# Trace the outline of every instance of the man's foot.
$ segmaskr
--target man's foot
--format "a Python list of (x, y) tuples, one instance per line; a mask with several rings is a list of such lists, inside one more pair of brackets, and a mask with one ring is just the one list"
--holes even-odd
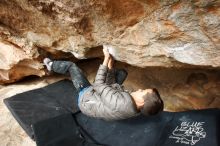
[(52, 60), (48, 58), (44, 58), (43, 62), (46, 66), (48, 71), (51, 71), (52, 70), (52, 66), (53, 62)]

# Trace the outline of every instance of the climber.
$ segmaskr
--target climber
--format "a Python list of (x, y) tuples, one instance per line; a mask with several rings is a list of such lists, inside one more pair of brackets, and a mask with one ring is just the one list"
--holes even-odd
[(163, 110), (163, 103), (157, 90), (155, 89), (147, 89), (143, 90), (139, 89), (138, 91), (130, 93), (124, 90), (122, 84), (127, 76), (127, 72), (124, 70), (117, 70), (113, 68), (114, 64), (114, 59), (105, 47), (103, 50), (104, 55), (104, 59), (103, 64), (100, 65), (96, 75), (94, 83), (91, 85), (80, 69), (75, 65), (77, 64), (67, 61), (53, 61), (48, 58), (44, 58), (44, 63), (49, 71), (53, 71), (57, 73), (64, 74), (69, 72), (73, 83), (75, 87), (79, 92), (78, 101), (78, 105), (82, 113), (88, 116), (102, 119), (107, 120), (115, 120), (124, 119), (139, 115), (141, 113), (147, 116), (156, 114)]

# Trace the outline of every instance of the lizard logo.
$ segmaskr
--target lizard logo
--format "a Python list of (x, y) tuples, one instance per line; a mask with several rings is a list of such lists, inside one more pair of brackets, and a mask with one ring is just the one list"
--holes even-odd
[(206, 122), (183, 122), (182, 121), (181, 126), (177, 126), (172, 133), (173, 134), (169, 136), (169, 138), (176, 139), (176, 143), (182, 143), (190, 145), (194, 145), (199, 141), (200, 141), (201, 138), (205, 138), (206, 136), (206, 132), (204, 131), (203, 124)]

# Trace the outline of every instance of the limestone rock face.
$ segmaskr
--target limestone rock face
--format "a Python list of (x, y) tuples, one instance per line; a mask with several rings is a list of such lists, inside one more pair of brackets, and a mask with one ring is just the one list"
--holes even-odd
[[(139, 67), (154, 66), (162, 66), (169, 67), (176, 66), (180, 67), (190, 65), (220, 67), (220, 2), (217, 0), (192, 0), (188, 1), (182, 0), (163, 1), (153, 0), (73, 0), (1, 0), (0, 5), (1, 10), (0, 15), (0, 21), (2, 26), (17, 34), (16, 36), (22, 37), (33, 43), (35, 46), (54, 50), (61, 50), (65, 52), (70, 52), (80, 59), (91, 57), (87, 52), (91, 49), (95, 47), (107, 44), (113, 47), (115, 53), (114, 55), (116, 59)], [(100, 55), (98, 52), (97, 55), (92, 57), (96, 57)]]
[(34, 75), (41, 76), (45, 75), (44, 71), (41, 71), (41, 70), (43, 66), (36, 59), (39, 55), (36, 49), (36, 48), (31, 45), (24, 39), (19, 37), (20, 36), (14, 37), (10, 36), (10, 32), (7, 31), (2, 28), (0, 28), (1, 39), (0, 40), (0, 83), (3, 82), (3, 83), (12, 82), (17, 80), (25, 76)]

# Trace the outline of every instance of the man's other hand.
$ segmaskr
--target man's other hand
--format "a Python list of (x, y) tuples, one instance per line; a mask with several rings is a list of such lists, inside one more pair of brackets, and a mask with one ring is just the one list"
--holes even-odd
[(114, 60), (112, 56), (110, 54), (110, 58), (108, 63), (108, 67), (109, 69), (113, 69), (114, 65)]
[(103, 48), (103, 53), (105, 57), (109, 58), (110, 56), (110, 54), (108, 50), (107, 46), (104, 45)]

